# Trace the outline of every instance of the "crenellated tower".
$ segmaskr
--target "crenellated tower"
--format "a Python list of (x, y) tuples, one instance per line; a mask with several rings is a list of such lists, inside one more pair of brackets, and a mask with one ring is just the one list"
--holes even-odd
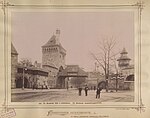
[(65, 61), (66, 51), (62, 46), (60, 42), (60, 30), (58, 29), (57, 28), (56, 33), (57, 34), (53, 35), (52, 36), (46, 44), (42, 46), (42, 67), (51, 72), (55, 74), (53, 75), (56, 75), (60, 67), (63, 67), (64, 69), (65, 65)]

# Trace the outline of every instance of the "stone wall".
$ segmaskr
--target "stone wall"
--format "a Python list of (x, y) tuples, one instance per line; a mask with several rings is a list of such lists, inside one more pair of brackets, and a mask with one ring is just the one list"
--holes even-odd
[(55, 52), (44, 51), (46, 52), (43, 52), (42, 59), (42, 65), (48, 65), (59, 68), (59, 60), (60, 56), (59, 58), (59, 52), (55, 51)]
[[(123, 90), (124, 88), (124, 79), (120, 78), (119, 77), (116, 81), (116, 78), (112, 78), (108, 81), (108, 85), (109, 89), (114, 90), (117, 88), (119, 90)], [(117, 83), (117, 84), (116, 85), (116, 83)]]
[[(48, 86), (48, 77), (44, 76), (38, 75), (29, 74), (25, 73), (24, 78), (25, 78), (24, 82), (25, 86), (25, 88), (42, 88), (43, 85), (43, 88), (47, 88)], [(17, 81), (20, 81), (19, 85), (20, 84), (21, 84), (20, 89), (22, 86), (22, 82), (23, 74), (22, 73), (18, 73), (17, 75), (16, 82), (17, 84)]]
[(16, 54), (11, 54), (11, 88), (16, 88), (16, 83), (15, 83), (17, 71), (18, 57), (18, 55)]
[(134, 81), (125, 81), (124, 84), (124, 90), (134, 90)]

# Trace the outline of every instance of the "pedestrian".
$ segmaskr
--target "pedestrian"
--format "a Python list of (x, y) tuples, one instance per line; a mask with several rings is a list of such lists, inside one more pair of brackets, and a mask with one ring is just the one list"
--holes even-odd
[(91, 91), (93, 89), (92, 85), (91, 87)]
[(83, 87), (80, 87), (78, 88), (79, 92), (79, 96), (81, 96), (82, 88)]
[(102, 89), (103, 88), (97, 87), (96, 96), (96, 98), (100, 98), (100, 94)]
[(94, 86), (94, 92), (96, 90), (96, 86)]
[(88, 89), (89, 89), (87, 85), (85, 87), (85, 96), (89, 95), (88, 94)]

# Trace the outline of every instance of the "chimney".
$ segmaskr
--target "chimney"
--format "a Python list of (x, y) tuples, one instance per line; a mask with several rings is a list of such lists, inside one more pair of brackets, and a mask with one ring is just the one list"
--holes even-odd
[(56, 31), (56, 44), (59, 44), (60, 32), (60, 30), (58, 28)]
[(34, 62), (34, 67), (37, 67), (37, 61)]

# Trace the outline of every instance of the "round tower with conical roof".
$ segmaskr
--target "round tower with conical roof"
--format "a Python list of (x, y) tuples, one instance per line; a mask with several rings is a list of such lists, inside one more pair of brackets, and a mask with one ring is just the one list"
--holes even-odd
[(116, 61), (118, 61), (118, 65), (120, 69), (122, 69), (128, 67), (130, 64), (130, 60), (132, 60), (128, 57), (128, 53), (124, 47), (122, 51), (120, 54), (120, 56), (118, 60)]

